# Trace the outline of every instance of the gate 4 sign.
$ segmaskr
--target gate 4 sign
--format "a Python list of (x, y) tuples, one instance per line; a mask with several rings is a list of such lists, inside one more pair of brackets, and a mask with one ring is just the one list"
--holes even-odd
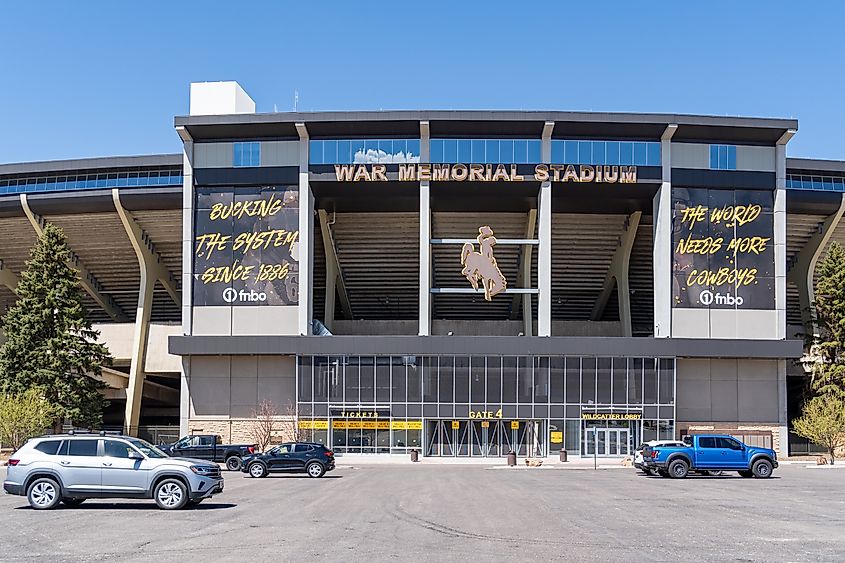
[(469, 419), (489, 419), (496, 418), (501, 419), (503, 415), (502, 414), (502, 410), (501, 408), (496, 411), (481, 411), (469, 410)]

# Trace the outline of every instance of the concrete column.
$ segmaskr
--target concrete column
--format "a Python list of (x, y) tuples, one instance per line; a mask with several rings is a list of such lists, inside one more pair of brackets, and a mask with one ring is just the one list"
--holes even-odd
[(775, 308), (777, 312), (777, 339), (786, 339), (786, 244), (787, 240), (786, 215), (786, 145), (794, 134), (795, 130), (789, 130), (779, 139), (776, 145), (776, 183), (774, 197), (774, 239), (775, 261)]
[[(432, 275), (430, 181), (420, 181), (419, 192), (419, 220), (420, 226), (419, 259), (419, 295), (418, 336), (429, 336), (431, 332), (431, 297)], [(430, 162), (430, 133), (428, 121), (420, 121), (420, 161), (426, 163)]]
[(137, 436), (139, 423), (145, 376), (145, 366), (151, 311), (156, 280), (149, 267), (140, 264), (140, 285), (133, 338), (129, 379), (126, 395), (126, 400), (124, 426), (124, 432), (131, 436)]
[(300, 137), (299, 154), (299, 239), (298, 249), (299, 287), (298, 317), (299, 333), (303, 335), (312, 335), (313, 305), (312, 293), (313, 283), (313, 265), (314, 245), (313, 241), (314, 217), (314, 198), (311, 191), (308, 171), (309, 143), (310, 138), (305, 123), (297, 123), (296, 127)]
[(662, 183), (653, 200), (653, 275), (654, 297), (654, 338), (671, 338), (672, 302), (672, 206), (671, 158), (671, 140), (678, 126), (670, 123), (665, 130), (661, 138)]
[[(190, 135), (184, 127), (176, 127), (177, 132), (183, 142), (183, 173), (182, 227), (182, 331), (184, 335), (192, 335), (192, 305), (194, 238), (194, 216), (193, 212), (194, 202), (193, 167), (193, 141)], [(180, 377), (180, 435), (188, 434), (191, 401), (190, 394), (190, 357), (184, 357), (181, 362)]]
[[(538, 196), (538, 325), (537, 336), (552, 336), (551, 312), (552, 292), (551, 266), (552, 254), (552, 187), (551, 180), (541, 183)], [(554, 127), (554, 122), (545, 122), (541, 140), (541, 158), (544, 163), (551, 164), (551, 138)]]

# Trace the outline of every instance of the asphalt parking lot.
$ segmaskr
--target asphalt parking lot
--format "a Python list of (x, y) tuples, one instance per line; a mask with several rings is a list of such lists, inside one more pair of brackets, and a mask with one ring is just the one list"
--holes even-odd
[(297, 475), (278, 475), (259, 480), (226, 471), (226, 491), (194, 509), (161, 513), (152, 501), (88, 501), (79, 508), (36, 512), (29, 508), (24, 497), (0, 496), (0, 561), (23, 560), (78, 561), (109, 560), (184, 561), (186, 557), (201, 557), (219, 561), (321, 560), (338, 561), (384, 561), (547, 560), (616, 561), (624, 559), (655, 561), (845, 561), (845, 471), (782, 466), (770, 480), (694, 477), (683, 480), (641, 477), (632, 468), (599, 470), (505, 469), (487, 466), (421, 465), (381, 465), (343, 466), (319, 480)]

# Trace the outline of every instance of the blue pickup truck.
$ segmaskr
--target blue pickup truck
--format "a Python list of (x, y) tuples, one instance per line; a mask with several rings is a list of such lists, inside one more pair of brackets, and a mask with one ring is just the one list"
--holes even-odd
[(646, 447), (643, 452), (643, 464), (646, 469), (652, 470), (665, 477), (684, 478), (692, 471), (737, 471), (743, 477), (769, 478), (778, 465), (776, 453), (771, 449), (748, 446), (731, 436), (725, 435), (692, 435), (684, 438), (685, 447), (668, 447), (662, 446)]

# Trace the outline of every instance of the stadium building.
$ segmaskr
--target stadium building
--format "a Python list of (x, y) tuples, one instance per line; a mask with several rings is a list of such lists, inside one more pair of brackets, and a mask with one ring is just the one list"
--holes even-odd
[(641, 441), (715, 429), (791, 454), (807, 452), (807, 445), (789, 433), (789, 420), (797, 415), (805, 382), (800, 335), (811, 329), (815, 266), (832, 240), (845, 241), (845, 162), (786, 158), (786, 146), (799, 127), (796, 120), (684, 115), (521, 111), (411, 111), (255, 113), (255, 104), (236, 83), (204, 83), (191, 85), (191, 115), (174, 118), (184, 153), (0, 165), (0, 306), (8, 308), (29, 251), (47, 221), (64, 228), (82, 281), (90, 317), (116, 360), (104, 373), (110, 405), (105, 422), (154, 439), (201, 431), (243, 441), (258, 405), (269, 401), (282, 416), (295, 416), (301, 433), (346, 454), (404, 454), (414, 447), (426, 456), (556, 455), (563, 448), (572, 456), (625, 456)]

